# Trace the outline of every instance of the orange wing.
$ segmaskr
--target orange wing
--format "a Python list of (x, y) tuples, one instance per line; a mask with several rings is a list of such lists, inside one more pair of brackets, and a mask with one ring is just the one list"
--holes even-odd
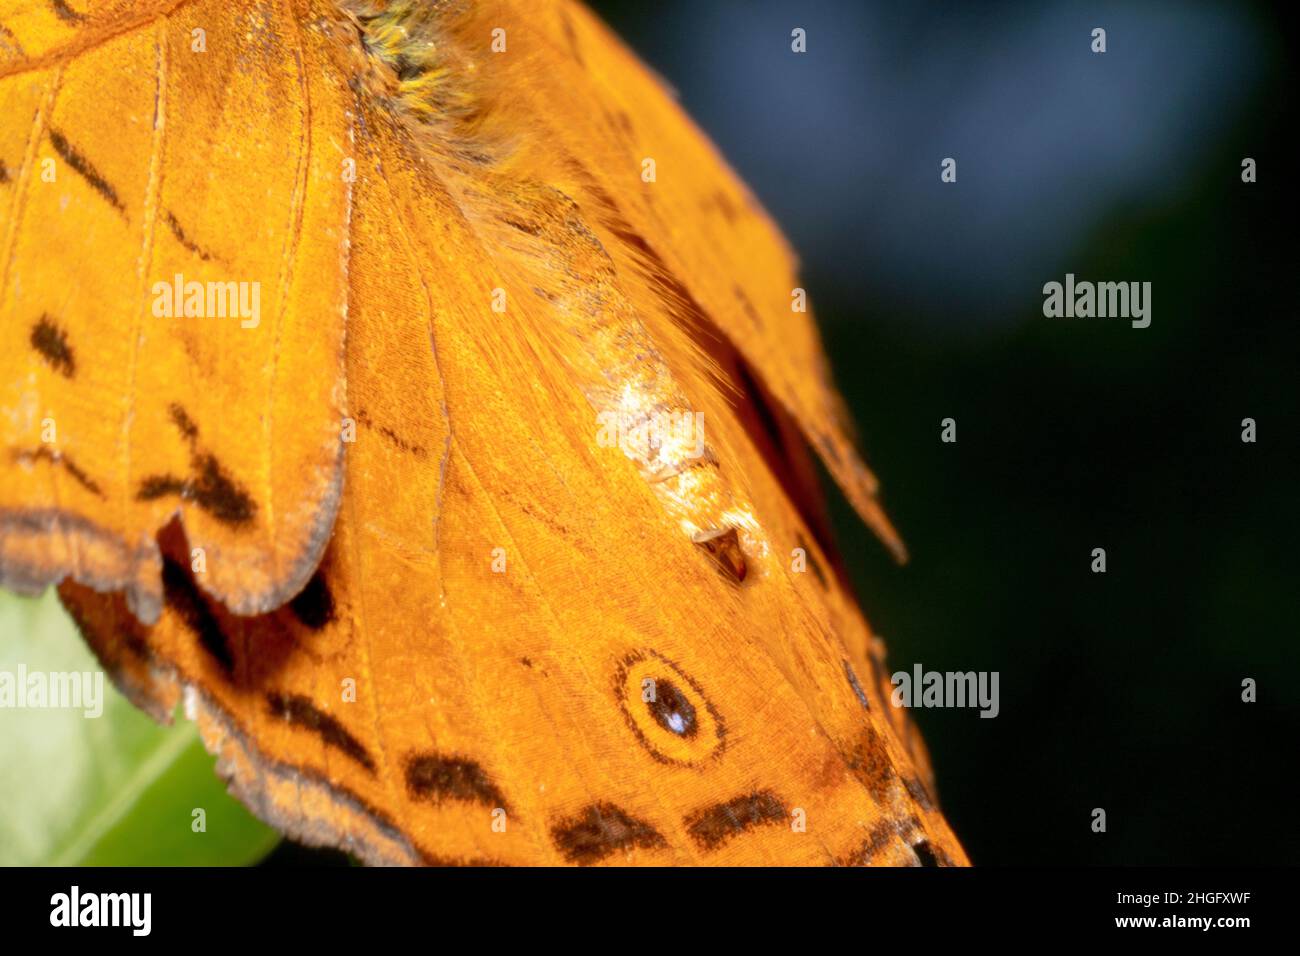
[[(209, 564), (204, 588), (241, 614), (278, 607), (301, 588), (320, 559), (337, 509), (342, 473), (343, 360), (348, 193), (339, 183), (348, 93), (325, 81), (317, 45), (298, 43), (296, 19), (256, 25), (247, 8), (218, 4), (118, 4), (81, 14), (64, 2), (0, 6), (6, 41), (0, 48), (0, 160), (9, 172), (0, 191), (0, 316), (8, 341), (0, 354), (0, 441), (5, 479), (0, 489), (0, 583), (29, 593), (68, 576), (99, 590), (125, 589), (134, 612), (149, 623), (157, 619), (162, 598), (156, 532), (176, 515)], [(248, 318), (159, 318), (156, 289), (178, 285), (203, 287), (202, 301), (236, 316), (242, 294)], [(195, 53), (192, 29), (205, 29), (214, 41)]]
[[(26, 377), (7, 369), (17, 397), (67, 419), (55, 451), (0, 467), (39, 474), (7, 506), (104, 521), (105, 505), (60, 494), (77, 481), (67, 462), (107, 489), (110, 473), (192, 475), (167, 502), (137, 500), (104, 534), (146, 548), (132, 586), (90, 567), (70, 519), (1, 538), (7, 584), (66, 579), (59, 591), (92, 645), (132, 698), (165, 720), (182, 697), (233, 788), (260, 816), (303, 840), (342, 846), (371, 862), (905, 864), (966, 861), (932, 799), (921, 743), (889, 701), (880, 654), (828, 549), (808, 444), (820, 453), (860, 510), (891, 541), (867, 474), (840, 425), (812, 323), (790, 308), (794, 264), (772, 225), (653, 80), (586, 11), (570, 3), (452, 5), (304, 2), (279, 8), (198, 2), (78, 24), (71, 38), (9, 68), (9, 84), (122, 47), (149, 54), (203, 28), (229, 83), (197, 71), (180, 87), (176, 60), (155, 75), (162, 129), (181, 101), (250, 123), (238, 135), (214, 122), (193, 140), (224, 156), (285, 139), (287, 154), (204, 179), (205, 157), (160, 134), (112, 154), (152, 170), (162, 183), (128, 195), (120, 167), (93, 151), (79, 123), (70, 210), (88, 225), (50, 257), (67, 273), (125, 240), (89, 230), (108, 199), (84, 171), (95, 172), (135, 222), (174, 208), (187, 243), (166, 225), (186, 275), (238, 276), (226, 264), (201, 271), (221, 251), (255, 275), (271, 239), (219, 224), (226, 197), (279, 214), (277, 335), (132, 311), (128, 327), (171, 365), (140, 364), (126, 381), (88, 382), (114, 373), (95, 349), (123, 323), (95, 332), (87, 299), (69, 299), (52, 334), (79, 358), (76, 377), (62, 377), (48, 348), (24, 351)], [(129, 405), (152, 374), (162, 425), (145, 432), (139, 412), (119, 420), (137, 463), (122, 469), (122, 443), (96, 444), (82, 420), (106, 395)], [(249, 569), (293, 567), (288, 511), (334, 530), (322, 562), (302, 548), (305, 588), (277, 592)], [(246, 486), (253, 518), (228, 529), (201, 506), (201, 455)], [(303, 433), (343, 439), (343, 504), (311, 493), (320, 474), (272, 439), (310, 447)], [(17, 337), (16, 289), (51, 290), (35, 261), (15, 260), (1, 328)], [(704, 430), (646, 442), (649, 426), (699, 416)], [(347, 325), (342, 374), (324, 364), (337, 319)], [(131, 108), (98, 102), (99, 126), (123, 125)], [(136, 307), (151, 272), (133, 246)], [(34, 245), (40, 218), (4, 231)], [(47, 35), (0, 14), (12, 37)], [(287, 170), (297, 190), (263, 189)], [(161, 595), (156, 619), (141, 611), (146, 594)], [(275, 100), (272, 131), (255, 107)], [(642, 180), (643, 159), (655, 158), (655, 182)], [(604, 441), (611, 421), (629, 441)]]

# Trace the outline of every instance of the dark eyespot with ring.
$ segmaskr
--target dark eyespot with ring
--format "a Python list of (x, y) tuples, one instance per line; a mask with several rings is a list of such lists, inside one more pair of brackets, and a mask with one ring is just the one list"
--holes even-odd
[(680, 737), (693, 738), (697, 732), (696, 709), (683, 693), (672, 682), (665, 680), (656, 680), (654, 684), (654, 699), (646, 702), (652, 716), (660, 726)]

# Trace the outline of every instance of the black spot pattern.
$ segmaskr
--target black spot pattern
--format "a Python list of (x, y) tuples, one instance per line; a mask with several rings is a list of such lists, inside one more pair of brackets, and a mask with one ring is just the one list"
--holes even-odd
[(289, 602), (289, 608), (299, 622), (311, 630), (320, 630), (335, 619), (335, 605), (332, 593), (322, 572), (317, 570), (302, 591)]
[(553, 840), (567, 861), (581, 865), (589, 865), (627, 848), (658, 849), (666, 847), (667, 843), (660, 833), (647, 823), (629, 814), (612, 803), (603, 802), (588, 806), (575, 816), (552, 827)]
[(655, 699), (646, 703), (655, 720), (668, 731), (682, 737), (693, 738), (697, 733), (696, 713), (695, 708), (684, 694), (672, 682), (665, 680), (655, 680)]
[(705, 851), (715, 850), (736, 836), (756, 826), (773, 824), (786, 821), (788, 814), (780, 799), (772, 791), (764, 790), (737, 797), (729, 801), (709, 806), (694, 812), (685, 818), (685, 824), (692, 839)]
[(842, 663), (847, 680), (859, 701), (864, 709), (870, 710), (869, 700), (859, 682), (848, 660), (844, 659)]
[(312, 701), (304, 695), (271, 692), (266, 695), (271, 715), (293, 725), (313, 731), (326, 743), (355, 760), (371, 773), (375, 772), (375, 763), (365, 747), (335, 718), (316, 707)]
[(125, 209), (115, 189), (89, 161), (69, 143), (65, 136), (57, 130), (51, 129), (49, 133), (50, 140), (56, 151), (69, 167), (76, 172), (119, 213), (125, 216)]
[(43, 315), (32, 328), (29, 340), (32, 347), (41, 354), (55, 371), (69, 379), (75, 377), (76, 365), (74, 355), (68, 343), (66, 332), (55, 324), (48, 315)]
[(408, 756), (406, 761), (405, 778), (409, 795), (414, 799), (431, 800), (436, 803), (448, 800), (475, 802), (493, 808), (509, 808), (503, 795), (480, 764), (470, 759), (454, 756), (447, 756), (432, 752)]
[(228, 475), (216, 457), (197, 448), (198, 428), (183, 408), (174, 404), (169, 409), (175, 425), (190, 445), (192, 474), (185, 478), (168, 475), (154, 475), (143, 478), (137, 490), (137, 500), (149, 501), (170, 495), (178, 495), (182, 500), (191, 501), (218, 521), (232, 527), (240, 527), (251, 524), (257, 508), (247, 491)]
[(945, 853), (932, 845), (927, 840), (923, 839), (912, 846), (912, 850), (916, 855), (922, 867), (937, 867), (950, 866), (951, 862)]
[(43, 447), (34, 451), (22, 450), (14, 450), (13, 459), (18, 462), (27, 463), (39, 461), (44, 461), (60, 467), (84, 488), (102, 499), (105, 497), (99, 485), (81, 468), (65, 454), (47, 447)]
[(185, 627), (197, 636), (201, 644), (220, 666), (227, 676), (233, 676), (234, 658), (226, 636), (217, 618), (183, 566), (170, 557), (164, 557), (162, 580), (166, 605), (177, 613)]

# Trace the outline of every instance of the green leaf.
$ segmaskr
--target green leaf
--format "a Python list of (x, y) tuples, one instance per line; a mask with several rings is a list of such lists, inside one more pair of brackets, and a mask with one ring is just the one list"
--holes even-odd
[[(157, 725), (119, 693), (101, 669), (50, 588), (40, 599), (24, 599), (0, 592), (0, 865), (243, 865), (257, 862), (277, 843), (279, 835), (256, 820), (226, 792), (193, 724), (179, 716), (171, 728)], [(33, 675), (90, 673), (89, 693), (78, 710), (17, 706), (15, 681), (22, 672)], [(195, 832), (196, 809), (205, 811), (205, 831)]]

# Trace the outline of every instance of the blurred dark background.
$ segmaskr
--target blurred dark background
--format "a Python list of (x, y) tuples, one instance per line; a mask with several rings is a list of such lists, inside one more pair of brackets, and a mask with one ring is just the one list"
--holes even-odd
[[(959, 709), (916, 712), (937, 768), (941, 801), (975, 863), (1270, 864), (1300, 862), (1296, 769), (1300, 724), (1300, 655), (1296, 652), (1298, 359), (1293, 145), (1297, 36), (1279, 8), (1246, 3), (707, 2), (595, 2), (596, 10), (679, 92), (681, 101), (779, 222), (802, 258), (804, 278), (843, 392), (914, 560), (897, 568), (838, 499), (836, 530), (869, 620), (888, 643), (894, 668), (1000, 671), (1001, 715), (991, 721)], [(1139, 331), (1120, 319), (1044, 319), (1042, 285), (1070, 273), (1091, 280), (1152, 282), (1152, 326)], [(1090, 573), (1092, 548), (1106, 548), (1108, 573)], [(940, 421), (956, 419), (958, 443), (940, 443)], [(957, 183), (939, 181), (944, 157), (958, 159)], [(790, 52), (792, 28), (807, 30), (807, 54)], [(1092, 28), (1107, 29), (1107, 53), (1090, 52)], [(1108, 833), (1090, 831), (1092, 808), (1106, 808)], [(1241, 183), (1242, 158), (1257, 160), (1258, 182)], [(1257, 419), (1258, 443), (1240, 441), (1244, 417)], [(1258, 681), (1258, 703), (1240, 701), (1244, 677)]]

